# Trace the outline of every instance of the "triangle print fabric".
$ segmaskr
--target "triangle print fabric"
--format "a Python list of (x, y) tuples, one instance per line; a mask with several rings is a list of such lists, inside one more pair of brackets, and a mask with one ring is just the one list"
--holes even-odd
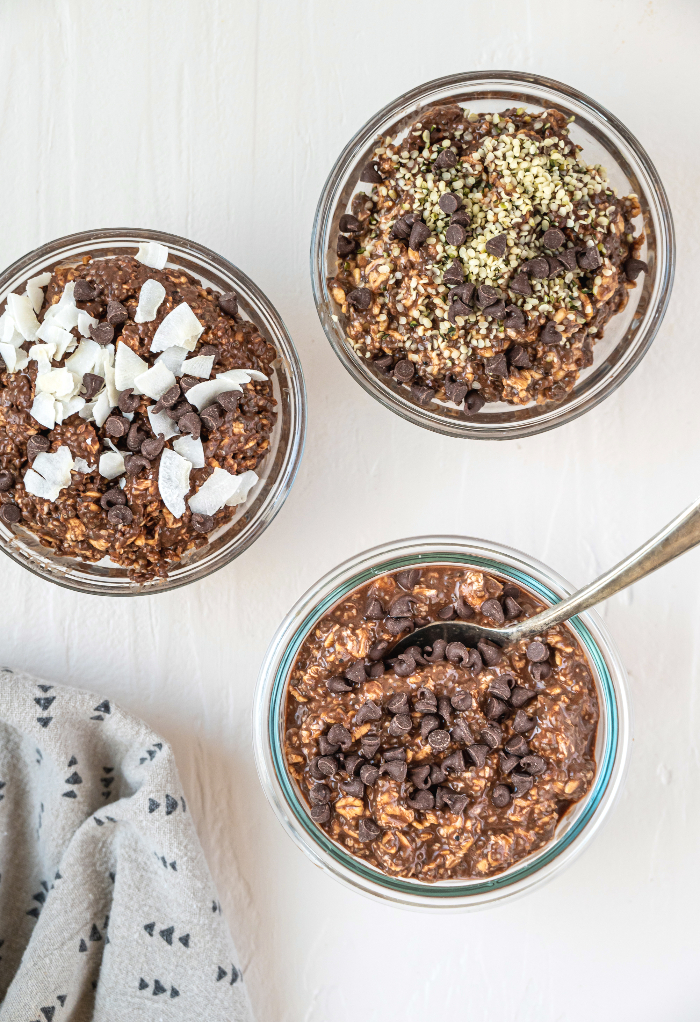
[(252, 1015), (234, 948), (194, 829), (170, 748), (144, 724), (101, 697), (0, 669), (0, 1022), (133, 1022), (152, 1019), (167, 1022), (252, 1022)]

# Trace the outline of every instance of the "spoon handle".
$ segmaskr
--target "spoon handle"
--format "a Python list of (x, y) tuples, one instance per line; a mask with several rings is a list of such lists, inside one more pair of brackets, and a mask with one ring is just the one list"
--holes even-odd
[(663, 529), (637, 550), (597, 579), (559, 603), (509, 630), (509, 640), (514, 642), (543, 632), (550, 627), (567, 620), (615, 594), (664, 565), (700, 542), (700, 498), (674, 519)]

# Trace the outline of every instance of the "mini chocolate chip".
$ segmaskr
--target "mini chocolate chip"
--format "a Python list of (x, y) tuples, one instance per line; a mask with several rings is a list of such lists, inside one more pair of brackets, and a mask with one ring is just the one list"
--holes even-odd
[(421, 687), (417, 693), (417, 699), (415, 703), (415, 709), (419, 712), (435, 713), (437, 709), (437, 699), (433, 691), (426, 687)]
[(464, 753), (460, 750), (454, 752), (444, 759), (441, 764), (444, 770), (459, 773), (464, 772), (466, 768), (463, 754)]
[(416, 251), (422, 246), (430, 235), (430, 230), (421, 220), (417, 220), (412, 227), (408, 245), (410, 249)]
[(126, 505), (127, 501), (126, 495), (122, 489), (118, 487), (114, 487), (104, 493), (100, 499), (100, 504), (103, 509), (108, 510), (115, 506)]
[(505, 749), (508, 754), (520, 757), (526, 755), (529, 750), (529, 746), (523, 736), (518, 734), (510, 738), (505, 744)]
[(116, 525), (130, 525), (133, 520), (133, 513), (127, 506), (114, 506), (108, 511), (107, 518), (110, 523)]
[(469, 652), (468, 662), (467, 664), (474, 675), (478, 675), (484, 667), (484, 665), (479, 651), (475, 649), (471, 649)]
[(100, 322), (97, 327), (90, 326), (90, 337), (101, 346), (105, 346), (110, 343), (111, 343), (114, 337), (114, 327), (108, 322)]
[(404, 653), (394, 660), (390, 661), (395, 674), (400, 677), (407, 677), (411, 675), (415, 672), (416, 666), (415, 662), (412, 657), (408, 656)]
[(435, 799), (432, 793), (428, 790), (418, 790), (417, 792), (406, 799), (406, 803), (409, 808), (421, 811), (428, 811), (434, 808)]
[(370, 731), (361, 737), (361, 752), (366, 758), (371, 759), (376, 753), (380, 745), (380, 737), (376, 732)]
[(128, 320), (128, 312), (126, 308), (121, 302), (114, 300), (110, 300), (107, 305), (106, 320), (112, 327), (120, 325)]
[(512, 707), (519, 708), (524, 705), (537, 694), (521, 686), (516, 686), (511, 693), (510, 700)]
[(131, 426), (129, 420), (122, 416), (110, 415), (104, 424), (105, 432), (110, 436), (117, 438), (124, 436), (128, 433)]
[[(119, 394), (118, 403), (119, 409), (124, 413), (133, 413), (139, 407), (140, 401), (140, 397), (136, 395), (133, 395), (133, 388), (128, 388)], [(97, 377), (102, 382), (101, 378)]]
[(215, 528), (216, 524), (215, 518), (213, 516), (200, 513), (193, 513), (191, 519), (191, 524), (195, 531), (203, 534), (211, 532)]
[(520, 762), (521, 768), (531, 775), (537, 776), (544, 772), (546, 768), (546, 762), (542, 757), (535, 755), (529, 755), (522, 758)]
[(421, 570), (415, 567), (410, 569), (405, 569), (396, 573), (394, 577), (398, 586), (404, 590), (409, 592), (413, 590), (420, 579), (421, 575)]
[(340, 745), (345, 752), (352, 744), (352, 736), (345, 726), (339, 723), (332, 725), (327, 734), (328, 741), (334, 744)]
[(143, 441), (141, 445), (141, 453), (146, 459), (153, 460), (159, 456), (162, 451), (165, 444), (164, 434), (160, 433), (156, 438), (150, 438)]
[(446, 647), (445, 653), (446, 657), (452, 664), (463, 665), (468, 662), (469, 655), (469, 651), (463, 643), (459, 642), (451, 642)]
[(396, 636), (406, 630), (413, 631), (413, 619), (408, 617), (402, 618), (395, 618), (387, 617), (384, 622), (384, 629), (390, 634)]
[(92, 301), (96, 298), (97, 294), (95, 287), (89, 282), (83, 279), (77, 279), (74, 284), (73, 297), (76, 302), (88, 302)]
[(410, 772), (409, 777), (414, 786), (420, 789), (427, 789), (430, 785), (430, 765), (423, 765), (413, 768)]
[(485, 242), (485, 249), (488, 253), (496, 257), (501, 258), (505, 255), (507, 244), (507, 233), (503, 233)]
[(357, 242), (353, 239), (340, 234), (337, 239), (336, 250), (337, 256), (341, 259), (345, 259), (356, 250)]
[(509, 788), (501, 783), (494, 786), (491, 798), (491, 801), (494, 806), (498, 808), (502, 808), (508, 805), (511, 800), (511, 793)]
[(373, 841), (378, 837), (381, 832), (381, 828), (377, 825), (375, 821), (369, 818), (361, 817), (358, 824), (358, 837), (361, 842), (366, 843)]
[(482, 309), (497, 302), (500, 297), (499, 292), (493, 287), (489, 285), (482, 285), (477, 288), (476, 304)]
[(471, 226), (471, 219), (470, 215), (461, 209), (451, 216), (450, 225), (454, 224), (458, 224), (467, 229)]
[(410, 233), (413, 221), (409, 223), (405, 217), (401, 217), (396, 220), (392, 228), (390, 236), (397, 239), (406, 240), (410, 237)]
[(190, 434), (194, 440), (199, 439), (201, 432), (202, 421), (196, 412), (188, 412), (178, 420), (178, 428), (182, 434)]
[(448, 245), (458, 248), (463, 245), (467, 237), (467, 231), (463, 226), (457, 223), (454, 223), (447, 227), (445, 234), (445, 240)]
[(394, 716), (388, 729), (388, 733), (395, 737), (400, 737), (409, 732), (412, 727), (412, 721), (410, 715), (406, 713), (399, 713)]
[(311, 807), (310, 811), (310, 815), (314, 822), (318, 824), (326, 823), (330, 820), (331, 814), (330, 806), (327, 804), (319, 804)]
[(359, 310), (365, 310), (369, 308), (372, 303), (372, 292), (367, 288), (362, 287), (354, 289), (347, 294), (347, 303)]
[(360, 181), (363, 182), (377, 184), (382, 183), (383, 179), (381, 175), (378, 171), (373, 161), (369, 161), (364, 167), (360, 177)]
[(455, 611), (453, 606), (449, 605), (450, 606), (443, 607), (438, 613), (438, 617), (442, 620), (448, 621), (453, 619), (455, 616)]
[(500, 300), (495, 303), (486, 307), (483, 311), (484, 315), (492, 319), (503, 320), (506, 315), (506, 307), (503, 300)]
[(379, 769), (373, 765), (365, 763), (360, 769), (360, 778), (365, 785), (373, 785), (377, 780), (379, 776)]
[(183, 395), (186, 395), (187, 392), (195, 386), (202, 382), (202, 381), (195, 377), (189, 375), (185, 375), (180, 378), (180, 388)]
[(502, 657), (502, 652), (499, 646), (485, 639), (481, 639), (477, 644), (478, 649), (484, 662), (489, 666), (493, 666), (501, 661)]
[(381, 708), (371, 700), (366, 700), (358, 710), (354, 719), (355, 724), (360, 725), (372, 721), (380, 720), (382, 714)]
[(433, 750), (436, 752), (444, 751), (450, 744), (450, 736), (448, 732), (442, 729), (438, 729), (432, 731), (428, 737), (428, 742)]
[(510, 596), (506, 596), (504, 600), (505, 620), (512, 620), (520, 616), (523, 612), (522, 608), (514, 598)]
[(485, 714), (488, 719), (494, 720), (499, 718), (507, 712), (507, 707), (504, 702), (497, 698), (489, 697), (486, 703)]
[(438, 698), (438, 713), (442, 716), (445, 721), (449, 721), (451, 718), (453, 708), (450, 699), (445, 696)]
[(21, 520), (21, 510), (17, 504), (8, 502), (0, 505), (0, 520), (6, 525), (10, 525), (15, 524)]
[(522, 710), (518, 709), (515, 715), (512, 725), (513, 731), (520, 734), (525, 734), (533, 729), (536, 724), (536, 720), (530, 717)]
[(455, 710), (462, 712), (469, 710), (472, 705), (472, 695), (468, 692), (457, 692), (451, 699), (451, 703)]
[(518, 600), (522, 595), (521, 590), (516, 586), (508, 582), (503, 588), (503, 594), (506, 596), (510, 596)]
[(484, 601), (481, 605), (480, 609), (481, 613), (488, 617), (498, 625), (502, 625), (505, 619), (503, 609), (498, 599), (491, 598)]
[(323, 735), (319, 737), (318, 742), (319, 748), (321, 755), (331, 755), (339, 751), (340, 746), (329, 741), (327, 737)]
[(340, 787), (349, 795), (358, 798), (363, 798), (364, 794), (364, 785), (361, 779), (357, 777), (353, 777), (346, 781), (341, 781)]
[(648, 272), (648, 264), (644, 261), (631, 257), (627, 259), (624, 265), (625, 274), (630, 281), (636, 281), (640, 273), (644, 272), (644, 273)]
[(381, 659), (386, 651), (389, 647), (388, 641), (384, 640), (378, 640), (368, 649), (368, 658), (375, 661)]
[(526, 325), (525, 315), (519, 307), (511, 304), (506, 306), (504, 324), (505, 328), (513, 331), (520, 332), (524, 330)]
[(238, 312), (238, 297), (234, 291), (218, 295), (218, 304), (220, 309), (226, 314), (232, 317), (236, 316)]
[(564, 339), (562, 335), (557, 329), (554, 321), (550, 320), (547, 323), (540, 334), (540, 338), (544, 344), (550, 345), (557, 344), (561, 344)]
[(432, 764), (430, 768), (430, 781), (431, 785), (441, 784), (447, 779), (447, 775), (441, 764)]
[(382, 763), (380, 770), (380, 774), (385, 774), (392, 778), (393, 780), (401, 782), (406, 779), (407, 771), (407, 766), (406, 762), (396, 760)]
[(312, 786), (309, 792), (310, 799), (313, 803), (320, 804), (328, 803), (331, 798), (331, 791), (325, 783), (321, 782)]
[(514, 293), (528, 297), (532, 295), (532, 288), (527, 278), (526, 273), (521, 270), (508, 285), (508, 288)]
[(454, 325), (458, 316), (464, 318), (466, 318), (470, 313), (470, 309), (457, 297), (450, 305), (448, 311), (448, 320)]
[(437, 170), (448, 169), (455, 167), (457, 163), (457, 155), (449, 148), (444, 148), (438, 155), (432, 167)]
[(394, 694), (389, 700), (387, 704), (387, 710), (393, 714), (408, 712), (409, 706), (407, 693), (405, 691)]
[(447, 191), (440, 196), (438, 203), (442, 211), (448, 215), (455, 213), (459, 209), (462, 204), (462, 199), (454, 193)]
[(222, 419), (221, 415), (216, 407), (216, 405), (212, 404), (202, 410), (199, 416), (200, 424), (205, 426), (211, 433), (221, 425)]
[(442, 798), (443, 802), (447, 804), (452, 814), (457, 815), (463, 812), (468, 802), (468, 795), (455, 792), (450, 789), (443, 789), (443, 794)]
[(495, 376), (506, 377), (510, 374), (506, 358), (504, 353), (500, 353), (492, 357), (484, 359), (484, 365), (487, 373)]
[(434, 391), (432, 387), (428, 385), (423, 386), (414, 384), (411, 388), (411, 395), (418, 404), (423, 405), (429, 404), (432, 400), (434, 395)]
[(542, 242), (545, 248), (552, 250), (560, 249), (564, 245), (565, 239), (564, 233), (559, 229), (555, 227), (551, 227), (542, 235)]
[(551, 666), (547, 660), (541, 663), (530, 663), (529, 668), (529, 672), (535, 681), (542, 681), (547, 679), (551, 674)]
[(12, 473), (7, 470), (2, 470), (0, 473), (0, 492), (6, 492), (11, 489), (14, 483), (14, 478)]
[(481, 740), (488, 745), (492, 749), (496, 749), (501, 742), (503, 733), (501, 727), (495, 723), (490, 723), (480, 731)]
[(393, 373), (395, 379), (402, 383), (407, 383), (413, 378), (415, 370), (412, 362), (406, 359), (402, 359), (394, 366)]
[(343, 214), (340, 219), (339, 224), (339, 230), (343, 233), (358, 233), (362, 230), (362, 226), (359, 220), (352, 214)]
[(385, 668), (384, 664), (380, 661), (371, 665), (368, 671), (368, 677), (371, 679), (377, 679), (383, 676), (385, 672)]
[(230, 391), (220, 394), (217, 398), (217, 402), (224, 412), (234, 412), (238, 407), (242, 394), (236, 391)]
[(163, 408), (171, 408), (181, 399), (182, 395), (180, 385), (176, 383), (166, 391), (159, 400), (159, 401)]
[(440, 724), (438, 716), (432, 714), (428, 714), (423, 716), (420, 722), (420, 735), (423, 740), (427, 739), (431, 732), (439, 728)]
[(443, 282), (446, 286), (461, 285), (464, 280), (464, 272), (461, 262), (455, 260), (447, 267), (443, 274)]
[(497, 676), (488, 686), (488, 693), (498, 699), (506, 701), (510, 698), (511, 692), (511, 688), (506, 677)]
[(546, 279), (549, 275), (549, 262), (542, 256), (530, 260), (521, 267), (528, 275), (537, 279)]
[(514, 767), (518, 765), (520, 761), (518, 757), (514, 755), (508, 755), (502, 752), (499, 754), (500, 764), (500, 768), (503, 773), (509, 773)]
[(128, 477), (133, 477), (137, 475), (145, 468), (150, 468), (150, 461), (141, 455), (139, 454), (131, 454), (133, 455), (128, 455), (124, 458), (126, 471)]
[(474, 744), (468, 746), (466, 751), (474, 763), (479, 769), (483, 768), (486, 762), (486, 758), (490, 750), (488, 745), (484, 744)]
[(533, 642), (529, 643), (526, 649), (526, 655), (528, 659), (533, 662), (543, 662), (549, 658), (549, 649), (541, 640), (534, 640)]
[(169, 408), (164, 409), (165, 412), (172, 421), (176, 422), (183, 416), (189, 412), (194, 411), (194, 407), (184, 398), (179, 401)]
[(561, 274), (565, 269), (564, 264), (557, 258), (550, 256), (546, 256), (549, 267), (549, 277), (552, 278)]
[(393, 367), (394, 360), (392, 355), (386, 354), (373, 360), (372, 365), (377, 367), (379, 371), (386, 375)]
[(27, 457), (31, 464), (39, 453), (48, 452), (50, 443), (47, 437), (41, 434), (33, 434), (27, 441)]
[(534, 783), (534, 778), (529, 774), (524, 774), (515, 771), (511, 773), (510, 778), (515, 787), (515, 792), (517, 796), (524, 794), (531, 789)]
[(601, 257), (599, 251), (595, 244), (590, 246), (586, 247), (585, 251), (580, 251), (577, 255), (577, 259), (579, 267), (584, 270), (596, 270), (601, 264)]
[(310, 761), (309, 768), (309, 772), (312, 778), (317, 781), (323, 781), (327, 775), (321, 772), (318, 767), (318, 763), (322, 757), (315, 757)]
[(465, 405), (468, 414), (473, 415), (478, 413), (482, 409), (486, 402), (485, 399), (479, 390), (472, 389), (467, 395)]
[(91, 401), (97, 395), (104, 385), (104, 378), (98, 375), (91, 373), (84, 373), (82, 380), (82, 395), (86, 402)]
[(387, 762), (398, 761), (396, 760), (405, 761), (406, 759), (406, 750), (402, 747), (393, 747), (385, 750), (383, 754), (383, 760)]
[(557, 257), (569, 272), (577, 271), (577, 254), (575, 248), (570, 248), (560, 252), (559, 252)]
[(211, 367), (216, 366), (221, 353), (218, 346), (210, 344), (205, 344), (201, 346), (198, 354), (206, 357), (213, 356), (214, 360)]

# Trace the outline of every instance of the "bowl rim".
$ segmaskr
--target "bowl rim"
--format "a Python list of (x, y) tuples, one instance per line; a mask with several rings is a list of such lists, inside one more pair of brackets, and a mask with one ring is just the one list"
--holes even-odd
[(523, 894), (548, 881), (585, 848), (607, 818), (619, 794), (629, 761), (631, 717), (625, 670), (615, 645), (596, 612), (588, 611), (570, 621), (594, 671), (601, 710), (599, 728), (605, 726), (604, 763), (596, 762), (596, 778), (575, 821), (529, 859), (486, 881), (429, 884), (392, 878), (344, 851), (310, 820), (306, 804), (296, 795), (295, 786), (287, 774), (280, 732), (288, 675), (303, 639), (318, 618), (352, 589), (385, 572), (420, 564), (456, 562), (491, 568), (534, 590), (544, 601), (553, 602), (574, 591), (574, 587), (542, 562), (509, 546), (470, 537), (447, 535), (431, 535), (395, 540), (358, 553), (327, 572), (300, 597), (278, 626), (261, 665), (253, 706), (253, 745), (259, 778), (269, 804), (289, 837), (314, 863), (345, 886), (402, 907), (459, 911), (482, 908)]
[(7, 530), (10, 540), (0, 536), (0, 550), (32, 574), (65, 588), (90, 595), (105, 595), (115, 597), (149, 596), (172, 591), (209, 576), (233, 561), (255, 542), (278, 514), (293, 486), (304, 451), (307, 425), (307, 397), (302, 365), (295, 345), (279, 313), (268, 297), (248, 275), (230, 260), (204, 245), (186, 238), (155, 229), (125, 228), (98, 228), (66, 235), (38, 246), (16, 260), (0, 272), (0, 295), (8, 294), (14, 279), (40, 260), (58, 265), (64, 253), (72, 258), (97, 246), (109, 247), (110, 243), (132, 243), (136, 246), (143, 241), (155, 241), (169, 247), (169, 261), (173, 250), (189, 255), (204, 268), (207, 264), (229, 278), (243, 293), (244, 306), (250, 298), (256, 303), (254, 316), (246, 307), (245, 314), (274, 344), (282, 358), (288, 383), (290, 434), (278, 473), (267, 496), (241, 534), (241, 543), (232, 542), (231, 549), (215, 551), (213, 564), (185, 565), (185, 570), (192, 569), (186, 577), (170, 576), (140, 584), (131, 582), (125, 577), (107, 581), (80, 573), (79, 566), (87, 563), (78, 558), (56, 558), (48, 551), (29, 556), (21, 551), (23, 534)]
[[(369, 119), (346, 144), (330, 170), (321, 192), (314, 215), (310, 251), (310, 274), (315, 306), (326, 337), (343, 366), (368, 394), (406, 420), (435, 432), (464, 439), (501, 440), (516, 439), (544, 432), (574, 420), (606, 399), (628, 378), (649, 350), (662, 323), (671, 295), (675, 271), (676, 246), (673, 219), (667, 195), (658, 173), (647, 152), (624, 123), (600, 103), (571, 86), (550, 78), (526, 72), (507, 70), (485, 70), (460, 73), (431, 80), (413, 88), (387, 104)], [(336, 330), (332, 317), (336, 306), (328, 291), (325, 269), (329, 234), (346, 175), (356, 168), (386, 122), (406, 117), (409, 107), (440, 102), (442, 97), (435, 94), (468, 89), (475, 90), (479, 87), (495, 90), (529, 86), (552, 92), (551, 101), (568, 100), (580, 106), (598, 126), (606, 126), (615, 137), (616, 150), (621, 140), (638, 164), (635, 169), (645, 180), (650, 207), (655, 210), (657, 221), (656, 256), (659, 267), (643, 330), (636, 329), (631, 342), (609, 372), (577, 403), (562, 403), (514, 423), (481, 423), (476, 419), (459, 419), (442, 416), (409, 400), (397, 387), (395, 391), (378, 379), (349, 348), (340, 328)], [(628, 165), (624, 152), (619, 157)]]

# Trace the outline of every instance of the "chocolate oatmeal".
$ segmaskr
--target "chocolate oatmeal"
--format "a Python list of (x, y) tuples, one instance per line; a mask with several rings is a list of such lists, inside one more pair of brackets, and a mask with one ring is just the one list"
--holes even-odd
[(432, 648), (411, 647), (397, 658), (390, 656), (393, 643), (422, 624), (459, 617), (486, 625), (530, 617), (544, 606), (523, 589), (475, 569), (452, 565), (434, 565), (382, 576), (355, 591), (321, 619), (303, 643), (292, 670), (286, 696), (285, 747), (288, 768), (308, 805), (311, 818), (350, 853), (390, 875), (430, 881), (496, 876), (548, 843), (563, 815), (590, 790), (595, 774), (595, 743), (599, 712), (595, 685), (583, 652), (567, 625), (556, 626), (533, 641), (524, 640), (506, 649), (484, 640), (475, 649), (437, 639)]
[(428, 405), (432, 400), (455, 403), (467, 416), (479, 412), (487, 401), (519, 405), (562, 401), (571, 390), (583, 369), (593, 364), (593, 346), (612, 316), (625, 309), (629, 290), (647, 265), (638, 257), (645, 237), (631, 223), (642, 212), (636, 195), (618, 197), (601, 165), (589, 166), (569, 134), (569, 121), (554, 108), (533, 114), (512, 107), (499, 114), (475, 114), (453, 103), (427, 111), (402, 140), (381, 138), (360, 179), (372, 188), (357, 194), (338, 224), (336, 276), (329, 280), (330, 291), (344, 317), (347, 342), (379, 371), (409, 389), (415, 402)]
[(27, 529), (56, 554), (97, 562), (105, 558), (125, 568), (135, 582), (166, 575), (170, 565), (208, 543), (208, 534), (230, 520), (259, 478), (255, 471), (267, 454), (276, 415), (269, 376), (276, 353), (254, 324), (240, 316), (235, 293), (218, 294), (181, 269), (166, 266), (169, 251), (157, 243), (146, 243), (135, 256), (86, 257), (77, 265), (62, 265), (28, 282), (24, 294), (10, 294), (0, 324), (0, 519), (5, 527)]

